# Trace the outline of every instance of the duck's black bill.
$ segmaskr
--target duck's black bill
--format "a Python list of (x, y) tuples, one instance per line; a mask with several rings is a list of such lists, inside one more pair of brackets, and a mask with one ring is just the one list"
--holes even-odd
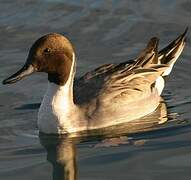
[(31, 65), (24, 65), (20, 70), (8, 78), (2, 81), (4, 82), (1, 83), (6, 84), (11, 84), (16, 82), (33, 73), (34, 71), (35, 73), (35, 68)]

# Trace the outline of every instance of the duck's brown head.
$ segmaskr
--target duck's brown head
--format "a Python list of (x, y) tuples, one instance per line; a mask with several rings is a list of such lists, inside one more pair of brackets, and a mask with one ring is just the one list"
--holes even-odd
[(35, 42), (30, 49), (27, 60), (23, 67), (17, 72), (8, 78), (3, 81), (3, 84), (9, 84), (14, 83), (31, 74), (34, 72), (44, 72), (48, 73), (48, 78), (50, 82), (53, 82), (60, 85), (64, 85), (67, 81), (69, 77), (71, 69), (74, 60), (74, 50), (69, 40), (60, 34), (52, 33), (42, 37)]

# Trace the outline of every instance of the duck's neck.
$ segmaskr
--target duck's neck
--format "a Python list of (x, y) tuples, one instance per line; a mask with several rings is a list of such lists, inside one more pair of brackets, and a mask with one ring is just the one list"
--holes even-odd
[(78, 106), (75, 105), (73, 99), (73, 84), (75, 72), (75, 61), (73, 61), (69, 77), (67, 81), (64, 85), (59, 85), (55, 83), (51, 82), (48, 83), (48, 87), (42, 102), (41, 105), (38, 116), (38, 126), (40, 130), (41, 131), (45, 133), (56, 133), (75, 132), (79, 127), (79, 123), (82, 123), (77, 121), (79, 113), (78, 112)]
[(58, 85), (54, 83), (49, 83), (48, 88), (53, 93), (54, 93), (53, 97), (53, 101), (52, 103), (56, 106), (68, 107), (66, 106), (72, 107), (74, 105), (73, 96), (73, 86), (75, 73), (76, 69), (75, 60), (75, 56), (73, 53), (73, 58), (69, 75), (67, 80), (65, 84), (63, 85)]
[(45, 95), (44, 100), (45, 101), (49, 104), (55, 109), (63, 109), (64, 111), (68, 111), (70, 108), (74, 106), (73, 97), (73, 85), (71, 84), (70, 86), (68, 85), (61, 86), (53, 83), (48, 83), (48, 86), (47, 91)]
[(43, 100), (42, 105), (46, 106), (48, 105), (52, 107), (54, 111), (55, 108), (56, 110), (61, 109), (64, 111), (62, 112), (67, 112), (72, 109), (71, 108), (75, 106), (74, 104), (73, 97), (73, 84), (75, 72), (75, 56), (73, 55), (74, 56), (73, 59), (69, 76), (66, 83), (64, 85), (60, 85), (56, 83), (52, 82), (48, 82), (48, 87)]

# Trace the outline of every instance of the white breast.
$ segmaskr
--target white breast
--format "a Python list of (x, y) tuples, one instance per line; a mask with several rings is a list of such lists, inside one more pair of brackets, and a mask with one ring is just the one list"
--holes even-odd
[(39, 110), (38, 117), (38, 124), (40, 131), (47, 133), (60, 133), (58, 132), (62, 129), (63, 132), (64, 127), (66, 124), (69, 115), (71, 111), (72, 106), (69, 100), (69, 96), (65, 86), (59, 86), (55, 84), (49, 82), (47, 90), (44, 97), (41, 105)]

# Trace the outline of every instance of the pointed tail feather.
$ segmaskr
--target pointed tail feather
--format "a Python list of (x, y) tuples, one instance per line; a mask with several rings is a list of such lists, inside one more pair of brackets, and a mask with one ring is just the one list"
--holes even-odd
[(156, 64), (158, 61), (158, 47), (159, 39), (155, 37), (151, 38), (146, 47), (140, 54), (136, 59), (132, 65), (130, 66), (129, 70), (135, 69), (139, 67), (144, 67), (144, 68), (148, 67), (148, 65), (152, 64)]
[(169, 75), (172, 69), (174, 64), (182, 52), (184, 48), (185, 44), (186, 34), (188, 30), (188, 28), (186, 28), (186, 29), (183, 34), (182, 34), (176, 39), (172, 42), (166, 47), (160, 51), (159, 50), (158, 57), (160, 64), (165, 64), (169, 65), (169, 67), (163, 74), (163, 76), (165, 76)]

